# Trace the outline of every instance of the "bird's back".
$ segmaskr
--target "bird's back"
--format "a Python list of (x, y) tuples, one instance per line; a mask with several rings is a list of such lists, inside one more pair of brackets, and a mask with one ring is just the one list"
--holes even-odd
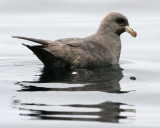
[(109, 64), (109, 60), (106, 55), (105, 57), (106, 50), (102, 45), (94, 41), (87, 39), (83, 38), (67, 38), (63, 39), (57, 40), (48, 45), (34, 46), (28, 46), (27, 44), (27, 47), (35, 53), (38, 58), (42, 61), (45, 66), (62, 68), (75, 68), (92, 67), (96, 67), (105, 66)]

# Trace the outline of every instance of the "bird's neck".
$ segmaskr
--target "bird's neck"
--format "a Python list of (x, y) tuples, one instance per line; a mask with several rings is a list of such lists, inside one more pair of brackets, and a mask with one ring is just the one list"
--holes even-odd
[(102, 36), (106, 35), (111, 36), (109, 35), (114, 36), (120, 36), (118, 35), (117, 35), (116, 30), (114, 30), (109, 26), (106, 25), (105, 27), (102, 25), (100, 25), (96, 33), (97, 35), (101, 35)]
[(121, 45), (120, 36), (114, 33), (107, 32), (103, 33), (100, 33), (98, 32), (94, 34), (91, 36), (92, 41), (96, 42), (100, 44), (106, 49), (106, 53), (104, 53), (104, 55), (107, 54), (112, 55), (111, 59), (112, 58), (111, 62), (112, 60), (111, 64), (117, 64), (119, 61), (121, 50)]

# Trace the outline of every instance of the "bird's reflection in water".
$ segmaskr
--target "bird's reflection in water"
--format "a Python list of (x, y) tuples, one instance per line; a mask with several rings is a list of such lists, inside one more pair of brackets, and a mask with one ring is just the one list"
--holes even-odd
[[(120, 85), (119, 83), (120, 81), (123, 77), (122, 70), (119, 65), (114, 65), (116, 66), (110, 66), (102, 68), (86, 69), (67, 70), (65, 69), (49, 69), (44, 68), (40, 77), (39, 80), (34, 82), (39, 83), (53, 83), (53, 88), (43, 87), (38, 87), (38, 84), (31, 84), (33, 83), (28, 84), (25, 82), (19, 83), (22, 87), (20, 91), (99, 91), (113, 93), (126, 93), (130, 91), (121, 91)], [(83, 86), (79, 87), (58, 88), (54, 88), (54, 83), (58, 83), (77, 84), (83, 84)]]
[[(31, 119), (50, 120), (67, 120), (84, 121), (94, 121), (103, 122), (118, 123), (119, 121), (119, 119), (125, 119), (129, 117), (130, 116), (123, 116), (119, 114), (125, 112), (134, 113), (135, 111), (135, 109), (123, 109), (119, 107), (125, 105), (125, 106), (129, 106), (130, 105), (120, 103), (112, 102), (102, 102), (104, 103), (96, 104), (91, 104), (87, 105), (77, 104), (67, 105), (63, 105), (63, 107), (79, 108), (83, 108), (85, 109), (90, 108), (91, 110), (94, 108), (101, 109), (97, 111), (91, 111), (87, 112), (86, 110), (84, 111), (54, 111), (46, 110), (28, 109), (23, 108), (26, 106), (50, 106), (55, 107), (51, 105), (39, 104), (33, 104), (21, 103), (22, 108), (19, 109), (21, 110), (29, 111), (29, 114), (23, 113), (19, 114), (22, 116), (28, 116), (33, 118)], [(132, 118), (134, 118), (133, 115)]]
[[(24, 93), (29, 92), (29, 94), (39, 91), (42, 93), (46, 93), (47, 96), (47, 91), (66, 91), (66, 93), (70, 93), (70, 91), (80, 91), (78, 92), (84, 91), (82, 92), (89, 91), (94, 91), (110, 93), (127, 93), (130, 91), (121, 91), (120, 85), (119, 83), (122, 78), (123, 78), (122, 69), (117, 65), (115, 66), (111, 66), (103, 68), (87, 69), (66, 70), (64, 69), (48, 69), (44, 68), (40, 77), (38, 81), (30, 82), (21, 82), (17, 83), (22, 88), (17, 92), (21, 93), (26, 92)], [(54, 110), (55, 106), (57, 106), (53, 104), (51, 105), (44, 104), (43, 101), (38, 104), (31, 101), (30, 103), (22, 103), (23, 99), (19, 99), (19, 105), (15, 105), (17, 109), (17, 107), (21, 110), (20, 115), (24, 117), (32, 117), (33, 119), (48, 120), (65, 120), (88, 121), (109, 122), (118, 123), (120, 118), (121, 119), (125, 119), (130, 116), (128, 115), (122, 116), (121, 113), (128, 112), (132, 113), (136, 111), (133, 109), (122, 109), (121, 106), (125, 106), (125, 108), (129, 108), (132, 106), (126, 104), (114, 102), (106, 101), (102, 103), (94, 104), (83, 104), (85, 103), (75, 104), (62, 105), (60, 106), (65, 108), (69, 106), (69, 110), (62, 109)], [(54, 87), (55, 83), (59, 83), (74, 84), (74, 87)], [(44, 86), (48, 84), (52, 85), (50, 87), (46, 87)], [(72, 108), (77, 109), (79, 110), (77, 111), (72, 111)], [(83, 86), (76, 86), (76, 84), (80, 84)], [(98, 111), (93, 110), (91, 109), (96, 109), (97, 107)], [(86, 111), (81, 111), (81, 107), (84, 110)], [(22, 113), (27, 110), (27, 113)], [(60, 84), (59, 86), (63, 85), (65, 84)]]

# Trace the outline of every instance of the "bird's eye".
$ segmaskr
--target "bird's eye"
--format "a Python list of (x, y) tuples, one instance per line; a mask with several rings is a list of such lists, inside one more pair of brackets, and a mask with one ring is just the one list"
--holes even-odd
[(124, 23), (126, 21), (123, 19), (119, 18), (115, 20), (117, 21), (116, 22), (120, 24)]

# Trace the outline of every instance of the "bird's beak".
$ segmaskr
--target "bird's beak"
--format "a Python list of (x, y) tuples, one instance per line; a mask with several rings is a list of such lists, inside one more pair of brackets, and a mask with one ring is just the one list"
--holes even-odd
[(132, 27), (128, 26), (125, 26), (125, 31), (132, 35), (134, 37), (138, 36), (137, 35), (136, 31), (134, 31)]

